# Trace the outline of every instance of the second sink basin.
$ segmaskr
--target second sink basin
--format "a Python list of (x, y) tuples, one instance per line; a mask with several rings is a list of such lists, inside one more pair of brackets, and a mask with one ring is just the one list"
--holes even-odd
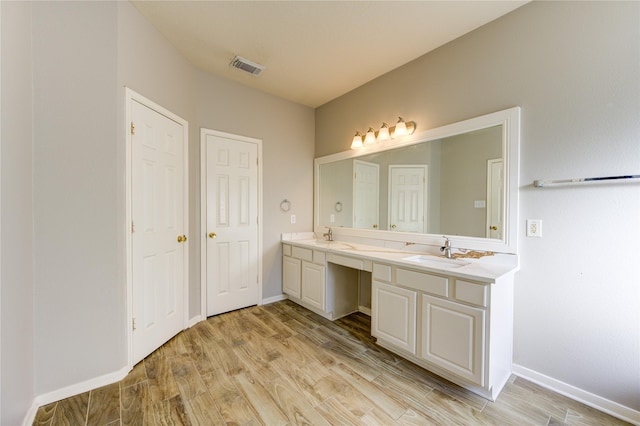
[(469, 264), (469, 262), (462, 261), (460, 260), (443, 258), (435, 256), (427, 255), (416, 255), (404, 258), (402, 260), (419, 263), (426, 266), (431, 266), (439, 268), (458, 268)]

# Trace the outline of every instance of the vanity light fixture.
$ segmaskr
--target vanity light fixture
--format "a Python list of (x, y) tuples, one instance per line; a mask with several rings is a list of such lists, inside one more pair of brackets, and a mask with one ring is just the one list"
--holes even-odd
[(378, 131), (376, 131), (370, 127), (364, 136), (358, 131), (356, 132), (351, 145), (351, 149), (358, 149), (375, 143), (403, 137), (404, 136), (413, 134), (416, 128), (416, 123), (412, 121), (406, 122), (402, 117), (398, 117), (398, 121), (395, 126), (389, 128), (388, 124), (384, 122)]
[(352, 144), (351, 145), (351, 149), (357, 149), (362, 147), (363, 145), (363, 141), (362, 136), (359, 131), (356, 131), (356, 133), (353, 138)]
[(378, 132), (377, 139), (379, 141), (385, 141), (390, 139), (390, 137), (389, 128), (387, 123), (383, 122), (383, 123)]
[(407, 127), (405, 122), (403, 118), (399, 117), (397, 122), (395, 126), (394, 132), (393, 134), (394, 138), (397, 137), (405, 136), (407, 133)]
[(364, 139), (364, 143), (368, 145), (376, 142), (376, 136), (375, 132), (373, 128), (369, 127)]

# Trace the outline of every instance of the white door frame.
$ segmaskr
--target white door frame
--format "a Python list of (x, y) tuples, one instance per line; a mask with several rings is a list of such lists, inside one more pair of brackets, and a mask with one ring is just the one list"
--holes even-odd
[[(127, 340), (128, 369), (133, 368), (133, 331), (132, 327), (133, 317), (133, 281), (132, 258), (133, 254), (132, 247), (132, 151), (132, 136), (131, 132), (132, 112), (132, 102), (135, 101), (180, 124), (183, 129), (184, 169), (183, 183), (184, 187), (183, 193), (185, 210), (183, 217), (183, 227), (185, 235), (189, 235), (189, 191), (188, 186), (189, 182), (188, 155), (188, 122), (175, 114), (125, 86), (125, 139), (126, 143), (125, 154), (125, 164), (126, 212), (125, 217), (126, 265), (126, 320), (125, 324)], [(188, 276), (189, 266), (188, 243), (184, 247), (184, 266), (183, 270), (184, 298), (184, 315), (182, 328), (185, 329), (189, 319), (189, 283)]]
[(201, 314), (203, 321), (207, 316), (207, 210), (207, 166), (206, 143), (206, 136), (209, 135), (231, 139), (249, 143), (253, 143), (257, 145), (258, 172), (258, 182), (257, 186), (258, 196), (258, 233), (257, 237), (258, 261), (258, 281), (257, 288), (258, 296), (257, 301), (258, 305), (262, 305), (262, 283), (263, 231), (263, 177), (262, 140), (204, 128), (201, 128), (200, 141), (200, 235), (200, 259), (201, 269), (200, 273), (201, 281)]

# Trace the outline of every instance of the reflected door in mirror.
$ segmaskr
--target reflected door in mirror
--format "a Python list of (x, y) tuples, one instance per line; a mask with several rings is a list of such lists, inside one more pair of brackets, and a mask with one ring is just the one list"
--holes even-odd
[(354, 171), (353, 184), (354, 189), (353, 194), (354, 216), (353, 221), (355, 228), (368, 229), (377, 229), (379, 220), (379, 164), (357, 160), (354, 160), (353, 169)]
[(393, 165), (389, 167), (389, 204), (390, 208), (389, 217), (389, 230), (403, 232), (415, 232), (422, 233), (426, 232), (425, 226), (426, 222), (426, 214), (427, 186), (428, 166), (424, 165)]

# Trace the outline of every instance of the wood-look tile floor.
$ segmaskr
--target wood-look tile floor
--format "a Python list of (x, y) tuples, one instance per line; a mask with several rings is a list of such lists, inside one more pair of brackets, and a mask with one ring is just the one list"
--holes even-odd
[(289, 301), (282, 301), (273, 304), (253, 307), (212, 317), (179, 334), (141, 362), (120, 382), (41, 407), (33, 425), (259, 425), (283, 425), (306, 424), (329, 425), (561, 425), (616, 425), (625, 423), (615, 418), (514, 376), (503, 390), (496, 402), (489, 402), (375, 345), (370, 333), (370, 317), (359, 313), (331, 322)]

